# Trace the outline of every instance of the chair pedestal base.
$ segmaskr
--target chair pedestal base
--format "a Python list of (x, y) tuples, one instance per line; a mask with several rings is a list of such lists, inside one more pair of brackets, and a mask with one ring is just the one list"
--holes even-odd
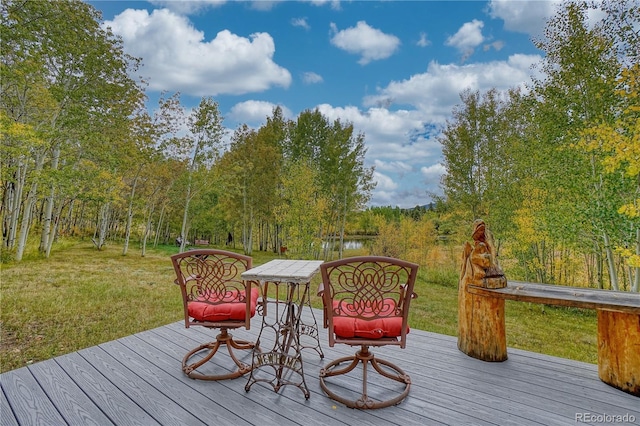
[[(398, 404), (407, 396), (410, 390), (411, 380), (409, 376), (401, 369), (392, 363), (382, 359), (378, 359), (365, 347), (353, 356), (340, 358), (333, 361), (320, 370), (320, 385), (322, 389), (330, 398), (342, 403), (351, 408), (366, 409), (373, 409), (382, 408)], [(362, 364), (362, 395), (356, 400), (345, 398), (330, 390), (325, 382), (325, 377), (332, 377), (347, 374), (356, 368), (360, 364)], [(392, 398), (380, 401), (372, 400), (367, 393), (367, 377), (369, 364), (373, 367), (373, 371), (387, 378), (405, 385), (403, 390), (398, 394)], [(349, 363), (345, 368), (335, 368), (344, 363)]]
[[(241, 362), (234, 353), (232, 349), (243, 350), (253, 350), (255, 343), (242, 340), (234, 340), (232, 335), (227, 332), (227, 330), (223, 330), (216, 338), (216, 341), (203, 344), (195, 348), (186, 354), (182, 362), (182, 371), (189, 377), (193, 379), (216, 381), (237, 378), (251, 371), (251, 365)], [(212, 359), (221, 346), (226, 346), (230, 356), (238, 368), (234, 371), (230, 373), (218, 375), (208, 375), (195, 371), (200, 367)], [(197, 353), (204, 350), (210, 351), (204, 357), (196, 362), (189, 364), (189, 359)]]

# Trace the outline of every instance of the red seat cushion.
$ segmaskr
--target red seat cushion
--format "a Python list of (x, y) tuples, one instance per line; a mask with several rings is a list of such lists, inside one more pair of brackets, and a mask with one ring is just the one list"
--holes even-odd
[[(402, 321), (402, 317), (389, 317), (370, 320), (346, 317), (333, 317), (334, 332), (338, 337), (345, 338), (351, 338), (355, 337), (364, 338), (377, 339), (385, 337), (397, 337), (401, 335)], [(409, 332), (408, 326), (406, 331)]]
[[(352, 338), (356, 337), (361, 338), (377, 339), (387, 337), (400, 337), (402, 330), (402, 317), (390, 315), (394, 312), (395, 302), (391, 299), (386, 299), (384, 303), (378, 301), (374, 306), (368, 303), (350, 304), (342, 304), (341, 315), (335, 315), (333, 318), (333, 331), (336, 336), (343, 338)], [(334, 311), (339, 305), (339, 301), (334, 301)], [(355, 317), (367, 317), (378, 316), (378, 318), (368, 319)], [(406, 331), (409, 332), (408, 326)]]
[[(206, 321), (215, 322), (231, 320), (243, 321), (245, 318), (246, 306), (246, 302), (231, 302), (215, 304), (199, 301), (193, 301), (188, 303), (188, 315), (197, 321)], [(252, 318), (255, 314), (257, 301), (260, 293), (258, 288), (251, 288), (250, 314)], [(216, 302), (220, 299), (213, 297), (208, 300), (212, 302)], [(239, 293), (244, 296), (244, 290)], [(230, 299), (237, 299), (235, 296)]]

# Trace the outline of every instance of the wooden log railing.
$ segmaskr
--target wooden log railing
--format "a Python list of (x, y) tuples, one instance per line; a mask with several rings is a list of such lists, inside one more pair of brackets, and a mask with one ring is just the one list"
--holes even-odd
[(496, 251), (491, 234), (481, 219), (474, 221), (473, 242), (466, 242), (463, 250), (458, 293), (458, 349), (470, 356), (485, 361), (501, 362), (507, 359), (505, 319), (505, 299), (511, 300), (580, 308), (595, 309), (597, 313), (598, 373), (602, 382), (640, 397), (640, 294), (623, 292), (512, 281), (508, 281), (498, 263)]
[(509, 300), (588, 309), (595, 309), (597, 313), (597, 335), (598, 369), (599, 377), (603, 382), (636, 396), (640, 396), (640, 294), (624, 292), (514, 281), (507, 281), (506, 287), (498, 288), (491, 288), (469, 282), (459, 289), (459, 304), (473, 307), (473, 315), (460, 316), (460, 328), (472, 331), (459, 334), (458, 348), (470, 356), (487, 361), (503, 361), (507, 359), (506, 348), (506, 333), (504, 319), (504, 300)]

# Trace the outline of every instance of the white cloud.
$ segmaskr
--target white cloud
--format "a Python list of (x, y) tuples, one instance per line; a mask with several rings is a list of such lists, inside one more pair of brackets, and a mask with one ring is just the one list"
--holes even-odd
[(268, 33), (254, 33), (248, 38), (238, 36), (226, 30), (220, 31), (213, 40), (208, 41), (204, 40), (204, 33), (195, 29), (186, 17), (177, 15), (166, 9), (157, 9), (150, 14), (145, 10), (127, 9), (110, 21), (105, 22), (114, 32), (122, 37), (127, 53), (143, 58), (145, 66), (142, 70), (145, 76), (150, 78), (150, 89), (156, 91), (169, 90), (197, 96), (213, 96), (221, 94), (239, 94), (264, 91), (274, 86), (288, 87), (291, 82), (291, 76), (288, 70), (276, 64), (273, 60), (275, 49), (274, 41)]
[[(518, 1), (508, 0), (490, 0), (488, 6), (489, 15), (495, 19), (502, 19), (504, 22), (504, 28), (511, 31), (525, 33), (537, 38), (542, 37), (547, 20), (555, 15), (562, 6), (562, 1), (556, 0), (522, 0)], [(587, 25), (591, 28), (599, 21), (605, 17), (607, 14), (598, 8), (590, 8), (587, 11)]]
[(427, 39), (427, 34), (423, 32), (421, 32), (420, 35), (420, 37), (417, 43), (416, 44), (421, 47), (425, 47), (430, 45), (431, 43), (431, 41)]
[[(256, 124), (260, 125), (266, 122), (266, 117), (272, 117), (273, 109), (278, 106), (270, 102), (264, 101), (250, 100), (248, 101), (240, 102), (232, 107), (229, 114), (229, 118), (241, 123)], [(292, 113), (287, 107), (281, 106), (284, 118), (294, 118)]]
[(394, 35), (386, 34), (379, 30), (371, 27), (364, 21), (359, 21), (356, 26), (339, 31), (334, 23), (331, 23), (331, 29), (334, 34), (330, 41), (333, 45), (350, 53), (360, 55), (361, 57), (358, 63), (365, 65), (374, 60), (379, 60), (388, 58), (397, 50), (400, 45), (400, 39)]
[(310, 0), (309, 2), (313, 5), (318, 6), (322, 6), (326, 4), (330, 5), (332, 9), (336, 10), (340, 10), (341, 8), (341, 4), (340, 0)]
[(423, 180), (424, 188), (431, 193), (436, 194), (442, 194), (441, 186), (440, 185), (442, 177), (446, 172), (446, 169), (443, 164), (437, 163), (429, 166), (425, 166), (421, 167), (420, 172), (422, 176)]
[(393, 81), (383, 88), (378, 88), (376, 95), (366, 97), (363, 102), (365, 106), (395, 105), (410, 105), (420, 111), (423, 117), (428, 117), (428, 121), (441, 124), (449, 117), (452, 109), (460, 101), (459, 94), (466, 89), (485, 91), (492, 87), (502, 91), (519, 86), (523, 88), (524, 83), (531, 81), (531, 76), (533, 72), (530, 67), (541, 60), (541, 56), (517, 54), (510, 56), (507, 61), (497, 61), (464, 65), (430, 63), (425, 73), (417, 74), (403, 81)]
[(536, 37), (541, 35), (544, 29), (547, 19), (555, 14), (556, 7), (562, 2), (558, 1), (522, 0), (523, 1), (504, 0), (491, 0), (488, 5), (489, 15), (494, 19), (498, 18), (503, 20), (505, 29), (511, 31), (525, 33)]
[(310, 29), (310, 25), (308, 24), (307, 19), (306, 17), (302, 18), (292, 18), (291, 20), (291, 24), (295, 27), (300, 27), (306, 29), (304, 30), (308, 30)]
[(447, 39), (445, 43), (446, 45), (455, 47), (462, 50), (469, 48), (474, 48), (481, 44), (484, 40), (482, 33), (482, 29), (484, 26), (484, 22), (474, 19), (473, 21), (465, 23), (455, 34)]
[(495, 41), (484, 45), (483, 48), (484, 51), (487, 51), (493, 48), (494, 50), (499, 51), (505, 46), (505, 42), (498, 40)]
[(314, 84), (321, 83), (324, 81), (322, 76), (316, 73), (312, 72), (304, 72), (302, 75), (302, 79), (305, 84)]
[(482, 33), (482, 29), (484, 26), (484, 22), (474, 19), (473, 21), (465, 23), (454, 35), (449, 37), (445, 42), (445, 45), (455, 47), (462, 53), (463, 57), (462, 61), (464, 62), (473, 52), (476, 47), (482, 43), (485, 39)]
[[(272, 9), (279, 3), (286, 0), (254, 0), (250, 2), (250, 7), (255, 10), (257, 10), (268, 11)], [(186, 0), (189, 1), (193, 1), (191, 0)]]
[(424, 176), (427, 181), (435, 181), (439, 182), (440, 178), (446, 171), (445, 167), (441, 163), (437, 163), (429, 166), (425, 166), (420, 169), (421, 174)]
[(374, 162), (375, 169), (378, 171), (385, 171), (403, 174), (412, 171), (412, 167), (407, 163), (403, 161), (392, 161), (388, 162), (380, 160), (381, 159), (376, 159)]
[(337, 119), (353, 123), (356, 129), (364, 131), (367, 137), (367, 142), (372, 139), (381, 144), (379, 148), (384, 158), (403, 159), (414, 157), (419, 153), (412, 151), (412, 147), (403, 145), (417, 129), (422, 129), (424, 116), (416, 111), (409, 111), (405, 110), (393, 111), (383, 108), (371, 108), (364, 112), (355, 106), (337, 107), (326, 104), (317, 105), (318, 110), (326, 117), (332, 121)]
[(226, 4), (228, 0), (205, 0), (193, 1), (159, 0), (149, 0), (149, 3), (158, 6), (172, 10), (176, 13), (188, 15), (189, 14), (194, 14), (206, 9), (214, 7), (218, 7)]
[(398, 188), (398, 183), (394, 182), (392, 178), (384, 174), (374, 171), (373, 179), (376, 183), (376, 189), (380, 191), (393, 191)]

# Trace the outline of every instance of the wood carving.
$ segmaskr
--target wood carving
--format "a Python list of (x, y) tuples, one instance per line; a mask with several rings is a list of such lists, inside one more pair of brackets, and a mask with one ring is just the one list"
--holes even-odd
[(473, 286), (496, 289), (506, 287), (507, 283), (506, 277), (498, 264), (492, 237), (485, 224), (482, 220), (475, 220), (474, 225), (474, 230), (472, 235), (473, 243), (467, 242), (463, 250), (458, 296), (459, 322), (458, 348), (468, 355), (486, 361), (503, 361), (507, 359), (505, 324), (505, 303), (503, 299), (470, 294), (467, 290), (468, 286)]

